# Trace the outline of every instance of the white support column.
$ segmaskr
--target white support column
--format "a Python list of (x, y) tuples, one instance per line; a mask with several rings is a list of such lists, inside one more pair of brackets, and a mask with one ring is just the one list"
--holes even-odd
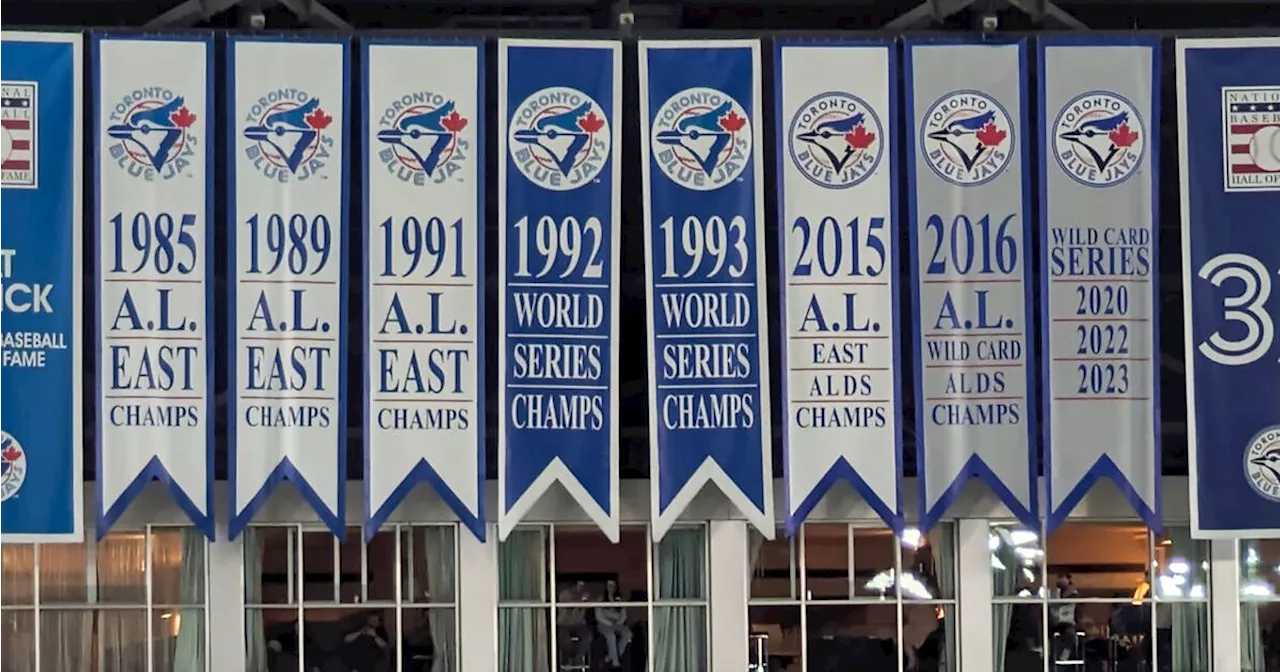
[(956, 644), (962, 672), (979, 672), (994, 670), (992, 597), (993, 589), (989, 542), (990, 531), (987, 519), (960, 519), (957, 526), (957, 563), (958, 636)]
[(747, 557), (748, 531), (747, 522), (738, 520), (718, 520), (709, 523), (709, 576), (708, 613), (710, 625), (709, 635), (712, 670), (736, 671), (748, 669), (749, 624), (747, 602), (749, 594), (750, 574), (749, 561)]
[(209, 669), (219, 672), (245, 672), (245, 656), (246, 646), (244, 588), (246, 578), (243, 571), (243, 535), (234, 541), (228, 539), (228, 531), (225, 521), (219, 521), (215, 530), (215, 541), (208, 545), (208, 569), (207, 616), (209, 639)]
[(458, 641), (461, 672), (496, 672), (498, 660), (497, 620), (498, 586), (498, 529), (496, 524), (489, 524), (486, 531), (487, 543), (480, 542), (466, 528), (458, 528), (458, 574), (457, 607), (459, 611)]
[(1241, 641), (1239, 591), (1240, 579), (1238, 544), (1236, 540), (1222, 539), (1211, 541), (1210, 550), (1211, 565), (1210, 572), (1210, 616), (1212, 663), (1213, 672), (1241, 672), (1241, 662), (1240, 645)]

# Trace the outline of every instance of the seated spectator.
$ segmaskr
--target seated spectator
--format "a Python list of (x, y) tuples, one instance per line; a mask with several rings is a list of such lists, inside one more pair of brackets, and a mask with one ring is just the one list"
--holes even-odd
[(351, 672), (384, 672), (389, 669), (390, 658), (389, 653), (389, 637), (382, 623), (380, 614), (373, 612), (367, 615), (364, 622), (360, 628), (347, 634), (343, 639), (342, 661)]
[[(613, 668), (621, 668), (621, 656), (625, 654), (628, 646), (632, 639), (632, 630), (626, 623), (626, 615), (625, 608), (618, 606), (596, 607), (595, 613), (597, 628), (605, 640), (607, 648), (606, 662)], [(610, 579), (606, 585), (606, 589), (603, 601), (609, 603), (622, 602), (616, 581)]]
[[(561, 608), (557, 616), (557, 630), (559, 634), (558, 649), (565, 652), (565, 659), (571, 663), (585, 661), (591, 638), (591, 630), (587, 620), (586, 608)], [(591, 601), (591, 596), (583, 581), (577, 581), (574, 585), (563, 590), (559, 596), (559, 603), (566, 605)]]

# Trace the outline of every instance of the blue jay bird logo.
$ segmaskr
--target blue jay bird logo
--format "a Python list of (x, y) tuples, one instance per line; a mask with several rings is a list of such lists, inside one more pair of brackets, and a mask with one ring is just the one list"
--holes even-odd
[(659, 109), (652, 120), (651, 147), (659, 167), (669, 178), (687, 188), (702, 191), (714, 190), (738, 178), (745, 169), (751, 152), (752, 134), (747, 113), (736, 100), (721, 91), (697, 86), (672, 95)]
[(926, 160), (935, 174), (945, 181), (962, 187), (983, 184), (995, 178), (1008, 166), (1014, 147), (1013, 130), (1008, 113), (994, 98), (978, 91), (956, 91), (941, 97), (928, 108), (921, 123), (920, 144)]
[[(391, 166), (392, 172), (405, 181), (413, 180), (415, 173), (434, 178), (446, 178), (455, 171), (455, 159), (462, 159), (460, 134), (469, 125), (469, 120), (457, 111), (455, 100), (445, 100), (439, 104), (420, 104), (402, 108), (397, 114), (394, 108), (385, 113), (383, 119), (391, 118), (390, 127), (379, 130), (375, 138), (387, 146), (379, 155), (383, 162)], [(433, 94), (421, 94), (425, 100), (440, 99)]]
[(531, 181), (547, 189), (562, 191), (575, 189), (596, 179), (610, 155), (611, 135), (607, 115), (594, 99), (582, 92), (568, 87), (550, 87), (533, 93), (516, 108), (509, 122), (508, 146), (517, 168)]
[(1110, 92), (1095, 91), (1083, 94), (1068, 102), (1058, 113), (1053, 126), (1053, 146), (1056, 159), (1066, 174), (1079, 183), (1092, 187), (1106, 187), (1121, 183), (1136, 171), (1142, 160), (1145, 138), (1140, 118), (1134, 106), (1125, 98)]
[(108, 148), (108, 153), (114, 162), (131, 175), (153, 181), (158, 175), (161, 179), (169, 179), (183, 172), (190, 162), (195, 139), (192, 129), (198, 117), (187, 107), (185, 97), (162, 88), (147, 88), (131, 92), (114, 105), (109, 113), (106, 134), (113, 142)]
[(332, 143), (331, 139), (325, 137), (325, 129), (333, 122), (333, 118), (322, 109), (320, 99), (302, 94), (302, 100), (285, 100), (262, 108), (260, 115), (243, 130), (244, 137), (256, 143), (257, 151), (254, 158), (259, 155), (268, 163), (299, 177), (310, 176), (318, 166), (311, 166), (310, 162), (315, 159), (323, 144)]
[(847, 93), (831, 92), (813, 97), (800, 106), (793, 117), (788, 135), (792, 161), (805, 177), (819, 186), (836, 189), (848, 188), (862, 182), (873, 173), (879, 162), (883, 146), (883, 130), (877, 115), (863, 100)]
[(1280, 425), (1263, 430), (1250, 442), (1244, 453), (1244, 465), (1247, 478), (1256, 492), (1269, 500), (1280, 501)]

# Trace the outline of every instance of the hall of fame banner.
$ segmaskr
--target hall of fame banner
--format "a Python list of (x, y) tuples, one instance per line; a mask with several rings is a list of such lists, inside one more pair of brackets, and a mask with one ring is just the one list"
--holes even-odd
[(98, 536), (104, 535), (151, 480), (161, 481), (199, 529), (212, 539), (214, 528), (213, 502), (214, 398), (213, 352), (215, 303), (213, 295), (213, 127), (213, 38), (106, 36), (93, 39), (95, 232), (97, 260), (98, 376), (97, 432)]
[(82, 394), (83, 379), (82, 248), (82, 124), (83, 40), (78, 33), (31, 33), (5, 30), (0, 35), (0, 208), (5, 216), (0, 232), (0, 280), (3, 286), (0, 359), (0, 539), (7, 543), (83, 541)]
[(778, 139), (779, 255), (782, 291), (781, 314), (784, 428), (786, 530), (791, 535), (837, 480), (847, 480), (892, 529), (901, 529), (901, 412), (897, 261), (896, 95), (897, 69), (894, 44), (887, 42), (805, 42), (780, 41), (775, 48)]
[(1280, 319), (1280, 141), (1280, 37), (1227, 39), (1179, 39), (1176, 44), (1184, 306), (1192, 535), (1202, 538), (1280, 538), (1280, 367), (1280, 342), (1276, 335), (1276, 320)]
[(481, 540), (485, 533), (483, 505), (485, 419), (484, 386), (484, 152), (483, 45), (478, 42), (423, 42), (363, 40), (364, 240), (365, 333), (364, 372), (366, 540), (372, 537), (417, 483), (430, 483), (463, 522)]
[(1035, 387), (1031, 337), (1033, 333), (1030, 191), (1027, 151), (1026, 43), (985, 38), (981, 41), (945, 40), (908, 40), (905, 46), (909, 197), (915, 343), (917, 447), (923, 528), (937, 522), (971, 477), (983, 480), (1019, 520), (1037, 529)]
[(766, 300), (762, 143), (760, 43), (754, 39), (707, 41), (639, 41), (639, 69), (649, 352), (649, 402), (653, 536), (660, 539), (706, 483), (713, 482), (766, 538), (774, 537)]
[(1043, 38), (1038, 40), (1040, 224), (1041, 239), (1040, 280), (1044, 421), (1049, 426), (1044, 445), (1048, 533), (1056, 529), (1100, 478), (1111, 478), (1150, 529), (1160, 530), (1158, 248), (1159, 40), (1149, 38)]
[(619, 457), (618, 394), (621, 212), (620, 175), (622, 117), (621, 44), (613, 41), (500, 40), (498, 45), (499, 269), (499, 535), (504, 539), (552, 484), (558, 481), (602, 532), (616, 543), (619, 533), (618, 461)]
[(234, 539), (282, 480), (292, 482), (332, 532), (341, 538), (345, 533), (346, 391), (349, 277), (348, 268), (350, 45), (346, 38), (234, 37), (228, 39), (228, 170), (229, 346), (228, 442), (231, 515), (229, 533)]

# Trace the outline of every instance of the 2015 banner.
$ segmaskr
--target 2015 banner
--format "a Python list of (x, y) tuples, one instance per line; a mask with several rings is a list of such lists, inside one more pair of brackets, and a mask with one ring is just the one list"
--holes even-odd
[(365, 447), (366, 539), (372, 537), (416, 483), (430, 483), (471, 531), (483, 540), (485, 532), (483, 506), (485, 420), (484, 385), (484, 153), (483, 44), (478, 42), (416, 43), (376, 39), (363, 41), (364, 234), (365, 338)]
[(788, 534), (793, 533), (836, 481), (846, 479), (892, 529), (901, 528), (901, 399), (897, 269), (896, 126), (897, 71), (894, 44), (881, 42), (817, 43), (780, 41), (776, 48), (776, 80), (779, 129), (783, 129), (776, 158), (779, 178), (779, 255), (782, 292), (783, 374), (784, 443)]
[(1042, 343), (1047, 433), (1044, 444), (1048, 531), (1060, 525), (1100, 477), (1112, 479), (1151, 529), (1160, 530), (1158, 391), (1159, 353), (1157, 219), (1159, 40), (1148, 38), (1128, 37), (1100, 39), (1042, 38), (1038, 40), (1040, 164)]
[(559, 482), (609, 538), (616, 542), (619, 534), (618, 464), (619, 450), (618, 399), (621, 210), (621, 44), (613, 41), (500, 40), (498, 53), (499, 169), (499, 399), (499, 534), (504, 539), (554, 481)]
[(1192, 533), (1201, 538), (1280, 537), (1280, 346), (1275, 335), (1280, 313), (1280, 184), (1280, 37), (1240, 39), (1180, 39), (1177, 43), (1179, 154), (1181, 189), (1183, 281)]
[(228, 437), (232, 513), (229, 530), (233, 538), (243, 529), (279, 482), (292, 482), (328, 527), (341, 538), (345, 532), (346, 390), (349, 277), (348, 266), (350, 45), (347, 39), (292, 38), (235, 36), (228, 40), (229, 190), (232, 198), (227, 229), (230, 269)]
[(755, 40), (639, 42), (640, 95), (649, 349), (649, 401), (653, 535), (661, 539), (706, 482), (714, 482), (766, 538), (774, 537), (765, 276), (762, 166), (760, 44)]
[(1036, 432), (1034, 417), (1036, 394), (1030, 337), (1033, 329), (1029, 204), (1030, 175), (1026, 172), (1026, 42), (923, 40), (906, 42), (908, 146), (915, 349), (917, 435), (922, 527), (936, 523), (970, 477), (984, 480), (1017, 518), (1038, 529), (1035, 452)]
[(160, 480), (200, 530), (213, 536), (213, 352), (215, 302), (213, 298), (213, 123), (213, 38), (150, 38), (98, 36), (94, 40), (96, 238), (98, 262), (98, 536), (104, 535), (150, 481)]
[(83, 540), (82, 297), (82, 38), (77, 34), (6, 32), (0, 34), (0, 126), (3, 147), (0, 159), (0, 205), (5, 221), (0, 230), (0, 278), (3, 282), (2, 361), (0, 368), (0, 537), (5, 542), (73, 542)]

